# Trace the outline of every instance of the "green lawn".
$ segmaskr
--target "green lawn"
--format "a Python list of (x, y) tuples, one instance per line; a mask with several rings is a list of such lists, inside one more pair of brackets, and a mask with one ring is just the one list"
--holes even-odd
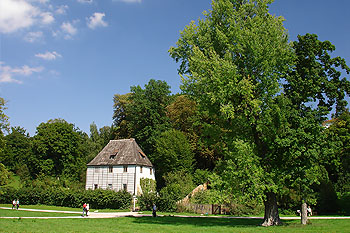
[(76, 219), (0, 219), (0, 232), (350, 232), (350, 220), (312, 220), (311, 224), (304, 226), (300, 226), (300, 220), (293, 220), (283, 221), (284, 225), (275, 227), (263, 227), (257, 226), (262, 220), (250, 219), (236, 219), (200, 218), (198, 217), (192, 218), (168, 217), (148, 217), (127, 217), (108, 219), (90, 219), (86, 218)]
[[(20, 208), (30, 209), (34, 209), (51, 210), (70, 211), (77, 211), (82, 212), (82, 208), (77, 208), (65, 207), (57, 206), (39, 205), (20, 205)], [(107, 209), (99, 209), (96, 211), (101, 212), (128, 212), (131, 210), (127, 209), (125, 210)], [(0, 207), (12, 207), (12, 204), (0, 204)], [(97, 209), (90, 209), (91, 212), (95, 211)]]
[(27, 211), (18, 210), (14, 210), (0, 209), (0, 217), (54, 217), (73, 216), (79, 216), (80, 214), (59, 213), (54, 213)]

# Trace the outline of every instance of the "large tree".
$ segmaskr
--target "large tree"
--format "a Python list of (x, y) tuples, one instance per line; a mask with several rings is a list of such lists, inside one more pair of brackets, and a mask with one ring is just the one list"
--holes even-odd
[(152, 161), (152, 155), (154, 151), (154, 147), (156, 140), (160, 134), (168, 129), (170, 125), (168, 117), (166, 115), (166, 108), (170, 102), (170, 86), (164, 81), (151, 79), (145, 86), (144, 89), (139, 86), (132, 86), (130, 95), (128, 98), (128, 104), (126, 104), (126, 119), (131, 136), (135, 138), (138, 142), (138, 143), (144, 151), (150, 158)]
[(327, 140), (335, 146), (334, 152), (326, 161), (326, 165), (325, 165), (330, 177), (329, 177), (331, 181), (335, 184), (336, 191), (343, 193), (350, 192), (350, 112), (345, 110), (338, 118), (334, 119), (332, 125), (326, 130), (327, 134)]
[(129, 127), (129, 123), (127, 119), (128, 112), (127, 111), (127, 105), (131, 104), (131, 102), (130, 97), (131, 93), (128, 93), (123, 95), (119, 94), (115, 94), (113, 98), (114, 106), (113, 120), (113, 124), (115, 127), (115, 135), (116, 139), (120, 139), (129, 138), (131, 137), (131, 133)]
[[(6, 104), (5, 100), (1, 97), (0, 96), (0, 166), (5, 166), (1, 163), (7, 162), (5, 160), (4, 162), (5, 156), (5, 150), (4, 150), (6, 143), (5, 145), (5, 140), (3, 132), (4, 130), (8, 130), (9, 123), (8, 122), (8, 117), (4, 112), (4, 111), (6, 108), (5, 104)], [(4, 167), (3, 167), (4, 171), (6, 171), (8, 170)]]
[(216, 119), (211, 119), (208, 114), (202, 111), (198, 111), (196, 102), (185, 95), (176, 95), (172, 103), (167, 106), (167, 114), (174, 129), (182, 131), (187, 137), (191, 144), (191, 148), (194, 153), (196, 161), (196, 168), (207, 169), (212, 170), (215, 166), (216, 162), (221, 159), (221, 151), (222, 145), (220, 135), (221, 137), (221, 132), (219, 128), (212, 124)]
[(28, 158), (32, 156), (32, 141), (29, 135), (24, 128), (18, 127), (12, 127), (9, 134), (5, 136), (6, 143), (3, 164), (10, 170), (19, 174), (23, 174), (23, 171), (27, 171), (27, 166)]
[(46, 123), (41, 123), (37, 128), (36, 134), (33, 138), (33, 146), (34, 156), (31, 157), (29, 162), (32, 176), (41, 174), (45, 175), (61, 177), (77, 180), (81, 177), (81, 173), (85, 171), (86, 165), (83, 143), (84, 145), (84, 138), (80, 131), (73, 125), (61, 119), (53, 119), (55, 120), (50, 120)]
[[(305, 188), (317, 179), (312, 174), (319, 173), (314, 165), (321, 154), (316, 151), (322, 147), (317, 141), (321, 136), (320, 122), (336, 102), (338, 112), (344, 107), (344, 96), (349, 84), (345, 79), (340, 79), (340, 74), (332, 66), (347, 68), (344, 61), (339, 58), (331, 59), (327, 52), (333, 49), (328, 42), (320, 42), (315, 38), (299, 38), (299, 42), (292, 44), (288, 43), (288, 35), (283, 25), (283, 18), (270, 15), (267, 7), (273, 0), (214, 0), (210, 11), (204, 13), (205, 18), (199, 21), (197, 25), (193, 22), (182, 31), (176, 47), (170, 48), (170, 54), (176, 61), (181, 62), (179, 72), (183, 79), (182, 90), (193, 97), (199, 104), (200, 108), (208, 111), (211, 116), (217, 119), (216, 124), (220, 126), (225, 135), (225, 159), (223, 174), (227, 179), (231, 191), (245, 193), (258, 197), (262, 195), (265, 206), (264, 226), (280, 224), (276, 195), (280, 189), (287, 185), (294, 186), (298, 183), (300, 187)], [(298, 89), (302, 82), (306, 86)], [(237, 181), (237, 176), (242, 181)]]
[(4, 113), (5, 112), (3, 111), (7, 109), (5, 105), (6, 105), (6, 101), (1, 97), (0, 98), (0, 132), (3, 132), (3, 130), (8, 130), (9, 124), (8, 120), (8, 116)]
[(193, 153), (191, 149), (191, 145), (183, 132), (176, 130), (172, 129), (161, 133), (156, 142), (155, 147), (155, 151), (153, 157), (153, 162), (156, 168), (156, 175), (158, 188), (162, 187), (164, 184), (163, 176), (169, 172), (181, 171), (189, 173), (193, 173), (194, 161), (194, 157)]

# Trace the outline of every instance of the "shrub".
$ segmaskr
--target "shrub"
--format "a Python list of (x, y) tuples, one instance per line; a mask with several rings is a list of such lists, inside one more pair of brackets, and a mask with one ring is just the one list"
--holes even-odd
[(113, 209), (125, 209), (130, 207), (132, 197), (130, 193), (123, 191), (116, 192), (111, 190), (104, 190), (100, 189), (94, 190), (86, 190), (72, 189), (60, 187), (55, 187), (43, 189), (43, 188), (38, 186), (36, 187), (30, 186), (28, 187), (24, 187), (17, 189), (17, 190), (11, 187), (2, 188), (0, 191), (0, 203), (10, 203), (14, 198), (19, 199), (21, 204), (32, 205), (40, 204), (60, 206), (71, 207), (81, 207), (84, 202), (89, 203), (91, 208), (100, 209), (110, 208)]
[(350, 192), (346, 192), (348, 193), (339, 194), (338, 197), (339, 195), (338, 206), (340, 207), (340, 211), (338, 211), (342, 214), (346, 215), (350, 215)]
[(141, 178), (140, 182), (141, 190), (142, 188), (142, 193), (138, 198), (138, 203), (140, 207), (140, 210), (152, 210), (153, 203), (156, 203), (157, 201), (156, 186), (156, 181), (151, 179), (145, 178)]

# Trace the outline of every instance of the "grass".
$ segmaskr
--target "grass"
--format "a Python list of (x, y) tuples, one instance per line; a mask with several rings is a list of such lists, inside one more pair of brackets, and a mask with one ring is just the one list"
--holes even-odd
[[(195, 232), (283, 232), (350, 232), (350, 220), (318, 220), (312, 219), (310, 224), (303, 226), (300, 224), (300, 220), (282, 220), (283, 226), (266, 227), (260, 227), (261, 219), (238, 219), (216, 218), (209, 218), (193, 217), (189, 218), (183, 217), (171, 217), (174, 213), (159, 212), (167, 216), (154, 218), (150, 217), (127, 217), (107, 219), (91, 219), (87, 218), (69, 219), (0, 219), (0, 232), (101, 232)], [(79, 214), (50, 213), (12, 210), (6, 210), (0, 209), (0, 217), (27, 217), (36, 216), (45, 217), (49, 216), (53, 217), (58, 216), (75, 216)], [(22, 206), (27, 208), (74, 211), (82, 211), (78, 208), (57, 207), (41, 205), (33, 206)], [(10, 205), (0, 205), (3, 206), (10, 207)], [(108, 209), (106, 212), (112, 211)]]
[(59, 213), (54, 213), (40, 212), (24, 211), (18, 210), (14, 210), (0, 209), (0, 217), (54, 217), (73, 216), (78, 216), (81, 214), (77, 214)]
[[(82, 212), (82, 208), (77, 208), (65, 207), (57, 206), (39, 205), (20, 205), (20, 208), (31, 209), (50, 210), (69, 211), (77, 211)], [(128, 212), (131, 210), (127, 209), (126, 210), (112, 209), (90, 209), (91, 212), (98, 210), (96, 211), (100, 212)], [(0, 204), (0, 207), (12, 207), (12, 204)]]
[(0, 219), (0, 232), (283, 232), (350, 232), (350, 220), (312, 220), (311, 224), (304, 226), (300, 225), (300, 220), (293, 220), (283, 221), (284, 226), (266, 227), (268, 228), (257, 226), (262, 220), (250, 219), (230, 219), (202, 218), (196, 217), (192, 218), (168, 217), (156, 217), (158, 218), (146, 217), (139, 218), (128, 217), (108, 219), (28, 219)]

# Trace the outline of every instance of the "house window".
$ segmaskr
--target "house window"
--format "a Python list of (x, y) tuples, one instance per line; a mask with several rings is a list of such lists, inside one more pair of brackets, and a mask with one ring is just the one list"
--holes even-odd
[(94, 190), (98, 189), (98, 184), (94, 184)]
[(112, 189), (112, 184), (108, 184), (107, 189)]
[(143, 171), (143, 167), (141, 165), (140, 167), (140, 173), (144, 172)]
[(150, 175), (152, 175), (152, 168), (150, 168)]
[(123, 184), (123, 190), (127, 191), (127, 184)]
[(109, 173), (113, 173), (113, 166), (109, 166)]
[(127, 172), (127, 166), (124, 166), (124, 170), (122, 171)]

